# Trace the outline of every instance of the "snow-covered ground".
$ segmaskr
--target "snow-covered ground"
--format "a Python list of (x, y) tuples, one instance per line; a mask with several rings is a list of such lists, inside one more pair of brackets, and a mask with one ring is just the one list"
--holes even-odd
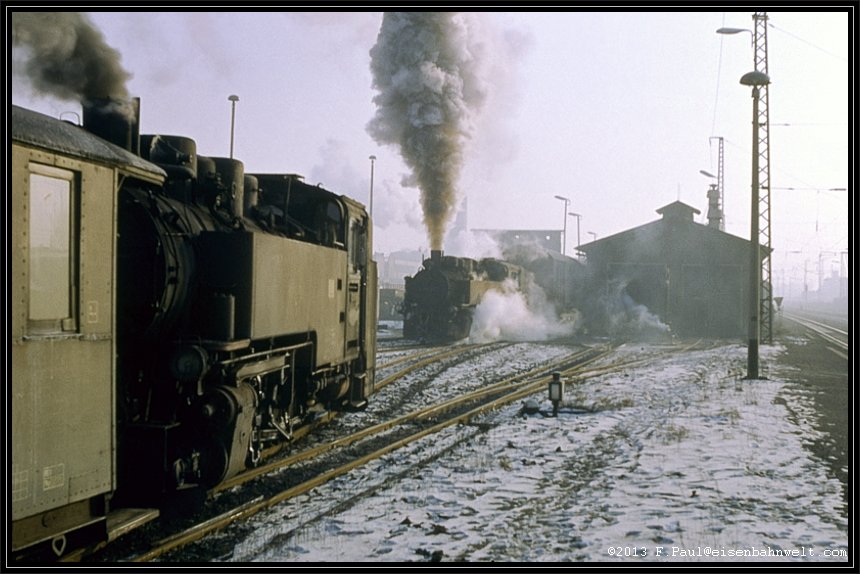
[[(237, 543), (230, 561), (299, 562), (427, 561), (524, 562), (575, 561), (637, 563), (651, 561), (735, 562), (740, 561), (847, 561), (847, 522), (840, 509), (843, 502), (842, 483), (828, 476), (824, 462), (813, 458), (804, 446), (816, 438), (815, 413), (774, 360), (784, 350), (778, 346), (762, 348), (762, 369), (768, 380), (745, 381), (746, 347), (727, 345), (628, 368), (625, 372), (569, 382), (558, 418), (521, 414), (519, 403), (490, 414), (476, 424), (458, 426), (395, 453), (253, 518), (253, 533)], [(349, 505), (335, 505), (347, 493), (364, 495)], [(621, 349), (632, 357), (649, 348), (641, 345)], [(545, 413), (552, 410), (546, 396), (538, 395)]]

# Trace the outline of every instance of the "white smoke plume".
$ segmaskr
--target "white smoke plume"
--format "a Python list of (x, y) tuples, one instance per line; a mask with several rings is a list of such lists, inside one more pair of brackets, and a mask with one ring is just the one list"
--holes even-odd
[(600, 306), (605, 315), (606, 329), (608, 335), (614, 337), (645, 339), (672, 335), (670, 327), (644, 305), (635, 301), (626, 291), (627, 282), (617, 282), (610, 285), (607, 295), (600, 300)]
[(83, 101), (106, 98), (127, 101), (129, 95), (126, 84), (132, 75), (121, 66), (119, 52), (106, 44), (102, 33), (94, 26), (86, 15), (78, 12), (14, 12), (12, 16), (12, 34), (13, 48), (18, 48), (13, 57), (13, 69), (17, 75), (26, 77), (38, 93), (56, 97), (64, 100)]
[(445, 232), (457, 203), (457, 186), (462, 166), (464, 141), (471, 135), (474, 116), (480, 109), (485, 99), (485, 90), (480, 71), (482, 44), (479, 40), (478, 23), (473, 14), (442, 12), (392, 12), (384, 15), (377, 42), (370, 51), (373, 86), (379, 93), (373, 99), (378, 111), (368, 125), (368, 132), (378, 143), (398, 145), (402, 157), (412, 172), (406, 184), (418, 185), (421, 192), (421, 203), (431, 249), (441, 250)]
[(486, 258), (503, 259), (503, 254), (501, 249), (494, 237), (490, 234), (485, 232), (472, 230), (458, 229), (455, 227), (448, 234), (445, 239), (446, 249), (446, 254), (450, 254), (465, 257), (471, 258), (476, 260)]
[(538, 285), (531, 283), (527, 288), (527, 294), (520, 291), (513, 280), (508, 280), (503, 285), (503, 290), (492, 290), (485, 293), (475, 310), (469, 340), (473, 343), (483, 343), (500, 340), (513, 341), (540, 341), (573, 335), (579, 326), (578, 316), (559, 317), (553, 305), (548, 302), (543, 291)]

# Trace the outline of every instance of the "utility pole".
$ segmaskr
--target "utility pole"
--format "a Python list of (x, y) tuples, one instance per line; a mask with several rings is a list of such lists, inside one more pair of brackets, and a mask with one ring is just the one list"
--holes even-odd
[[(758, 243), (763, 249), (763, 256), (761, 260), (761, 284), (757, 290), (761, 293), (759, 309), (761, 338), (772, 344), (772, 298), (771, 275), (771, 217), (770, 186), (769, 109), (768, 105), (769, 95), (769, 87), (765, 85), (758, 90), (758, 113), (754, 121), (759, 127), (757, 160), (759, 173), (758, 198)], [(746, 31), (751, 32), (754, 49), (754, 70), (769, 77), (767, 51), (767, 16), (765, 12), (757, 12), (753, 14), (754, 30), (735, 28), (719, 28), (716, 33), (725, 34), (734, 34)], [(751, 237), (751, 242), (757, 239)]]
[[(773, 341), (772, 290), (771, 240), (770, 161), (769, 132), (769, 82), (758, 89), (758, 116), (755, 120), (759, 127), (758, 157), (759, 179), (759, 244), (762, 249), (760, 302), (761, 330), (761, 339), (771, 345)], [(753, 14), (755, 51), (754, 58), (754, 69), (769, 77), (767, 47), (767, 16), (765, 12), (757, 12)]]

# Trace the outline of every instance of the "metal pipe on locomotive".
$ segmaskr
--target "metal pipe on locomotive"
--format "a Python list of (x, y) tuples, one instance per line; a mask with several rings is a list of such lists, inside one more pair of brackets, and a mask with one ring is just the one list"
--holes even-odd
[(85, 104), (83, 128), (12, 106), (12, 364), (13, 552), (50, 545), (54, 548), (105, 537), (107, 513), (122, 506), (161, 505), (180, 492), (209, 488), (257, 463), (265, 447), (290, 439), (296, 428), (331, 410), (362, 408), (372, 391), (375, 367), (376, 274), (369, 217), (361, 203), (307, 183), (295, 174), (245, 174), (242, 161), (198, 155), (194, 140), (181, 136), (137, 135), (137, 116), (120, 113), (110, 101)]

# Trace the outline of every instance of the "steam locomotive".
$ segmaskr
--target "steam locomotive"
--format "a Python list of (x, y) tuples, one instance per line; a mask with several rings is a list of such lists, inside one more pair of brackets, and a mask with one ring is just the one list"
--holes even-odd
[(439, 343), (455, 341), (469, 336), (474, 311), (487, 291), (506, 289), (505, 285), (518, 290), (524, 288), (527, 278), (524, 268), (494, 258), (474, 259), (462, 257), (445, 256), (441, 251), (433, 250), (430, 258), (424, 261), (423, 268), (413, 276), (405, 278), (405, 289), (403, 305), (403, 338)]
[(585, 276), (584, 266), (574, 259), (549, 252), (536, 254), (514, 247), (505, 251), (505, 260), (491, 258), (475, 259), (442, 255), (442, 251), (432, 251), (430, 258), (424, 261), (423, 266), (414, 276), (405, 278), (405, 292), (402, 306), (404, 338), (419, 340), (435, 343), (446, 343), (468, 338), (471, 329), (475, 310), (487, 292), (494, 290), (501, 292), (519, 291), (525, 293), (532, 291), (529, 285), (533, 283), (542, 289), (542, 295), (561, 312), (575, 312), (584, 286)]
[(11, 111), (12, 159), (11, 240), (12, 456), (12, 551), (60, 555), (70, 548), (109, 537), (107, 519), (123, 508), (142, 508), (128, 523), (152, 519), (156, 508), (189, 491), (204, 491), (256, 464), (265, 448), (291, 439), (297, 429), (328, 412), (361, 408), (374, 390), (377, 281), (370, 220), (362, 204), (308, 183), (295, 174), (245, 174), (241, 161), (198, 155), (195, 141), (184, 136), (138, 135), (139, 102), (134, 100), (131, 115), (106, 100), (86, 103), (81, 127), (14, 106)]

